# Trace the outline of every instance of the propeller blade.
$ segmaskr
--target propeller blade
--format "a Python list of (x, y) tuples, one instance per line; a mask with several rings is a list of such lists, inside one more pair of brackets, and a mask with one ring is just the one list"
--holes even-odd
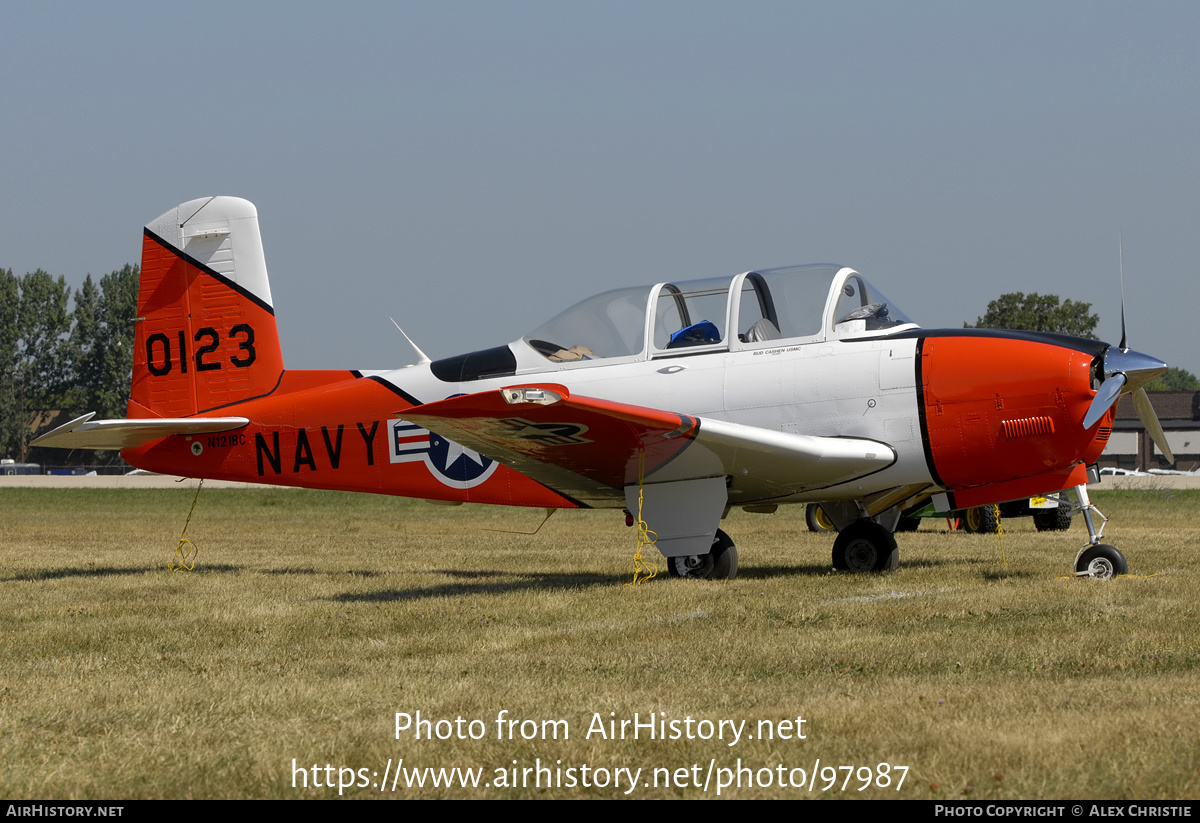
[(1119, 258), (1121, 293), (1121, 341), (1116, 350), (1110, 348), (1105, 351), (1103, 361), (1104, 379), (1084, 418), (1084, 429), (1091, 429), (1116, 401), (1124, 388), (1126, 393), (1130, 393), (1138, 417), (1156, 445), (1169, 462), (1174, 464), (1174, 458), (1162, 428), (1144, 387), (1167, 369), (1166, 363), (1150, 356), (1129, 350), (1127, 344), (1124, 299), (1123, 256), (1123, 242), (1119, 231)]
[(1156, 445), (1169, 462), (1173, 464), (1175, 462), (1172, 452), (1167, 443), (1164, 432), (1144, 388), (1137, 388), (1132, 395), (1132, 400), (1138, 416)]
[(1126, 382), (1126, 376), (1122, 373), (1117, 373), (1107, 379), (1102, 383), (1085, 416), (1083, 426), (1085, 430), (1090, 429), (1098, 422), (1117, 400), (1122, 389)]
[(1128, 351), (1126, 332), (1124, 297), (1123, 268), (1123, 247), (1120, 231), (1119, 233), (1119, 252), (1120, 274), (1121, 298), (1121, 338), (1119, 346), (1120, 351)]

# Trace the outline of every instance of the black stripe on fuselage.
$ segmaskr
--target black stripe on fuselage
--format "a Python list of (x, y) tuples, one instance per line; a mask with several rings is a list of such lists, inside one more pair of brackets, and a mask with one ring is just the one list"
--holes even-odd
[(924, 338), (917, 338), (915, 354), (915, 388), (921, 438), (928, 471), (934, 483), (941, 487), (945, 487), (936, 469), (931, 449), (931, 440), (929, 434), (924, 394), (923, 377), (923, 350)]
[(424, 404), (421, 401), (401, 388), (377, 375), (373, 375), (366, 378), (375, 382), (396, 394), (405, 400), (413, 406), (419, 406)]
[(935, 329), (931, 330), (918, 328), (887, 335), (858, 338), (842, 338), (842, 342), (889, 339), (916, 339), (953, 337), (1007, 339), (1041, 343), (1071, 349), (1095, 356), (1104, 352), (1109, 346), (1106, 342), (1056, 333), (1016, 330), (966, 328), (962, 329)]
[(524, 477), (526, 477), (569, 502), (582, 509), (592, 509), (594, 507), (565, 493), (564, 492), (545, 483), (518, 472)]
[(143, 231), (145, 235), (176, 256), (191, 264), (265, 310), (274, 317), (273, 306), (238, 284), (162, 238), (146, 227)]
[(270, 396), (276, 392), (281, 384), (283, 377), (287, 369), (280, 371), (275, 385), (268, 391), (258, 395), (237, 400), (200, 410), (196, 413), (199, 415), (206, 414), (210, 412), (229, 407), (238, 405)]

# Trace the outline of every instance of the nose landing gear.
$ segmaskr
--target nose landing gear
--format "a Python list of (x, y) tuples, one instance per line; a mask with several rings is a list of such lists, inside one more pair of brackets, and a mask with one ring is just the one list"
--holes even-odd
[[(1128, 573), (1128, 564), (1122, 553), (1113, 546), (1100, 542), (1108, 519), (1089, 501), (1086, 485), (1081, 484), (1073, 489), (1078, 502), (1075, 508), (1082, 513), (1088, 530), (1089, 540), (1088, 544), (1081, 548), (1075, 559), (1074, 572), (1076, 576), (1095, 579), (1107, 579)], [(1101, 522), (1097, 530), (1092, 514), (1099, 516)]]

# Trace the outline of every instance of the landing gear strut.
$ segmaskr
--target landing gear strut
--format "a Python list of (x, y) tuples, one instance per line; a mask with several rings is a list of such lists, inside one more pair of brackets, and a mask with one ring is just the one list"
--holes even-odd
[[(1128, 573), (1127, 561), (1120, 551), (1111, 545), (1100, 542), (1108, 519), (1089, 501), (1086, 486), (1082, 484), (1073, 489), (1078, 502), (1076, 509), (1082, 512), (1088, 530), (1089, 542), (1078, 553), (1075, 562), (1075, 576), (1097, 579), (1108, 579), (1114, 576)], [(1097, 530), (1092, 516), (1094, 512), (1100, 519), (1100, 526)]]

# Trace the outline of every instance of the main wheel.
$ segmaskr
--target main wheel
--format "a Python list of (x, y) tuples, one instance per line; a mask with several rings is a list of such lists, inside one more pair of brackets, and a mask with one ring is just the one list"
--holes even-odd
[(898, 567), (898, 549), (894, 537), (887, 529), (871, 520), (862, 519), (855, 522), (839, 533), (833, 547), (832, 560), (834, 569), (854, 572), (893, 571)]
[(1105, 544), (1097, 544), (1087, 549), (1080, 555), (1075, 567), (1076, 572), (1090, 577), (1094, 579), (1108, 579), (1118, 575), (1123, 575), (1128, 573), (1127, 561), (1121, 552), (1111, 545)]
[(999, 507), (993, 504), (968, 509), (965, 514), (966, 527), (969, 532), (983, 534), (993, 534), (998, 531), (999, 523)]
[(669, 576), (718, 580), (732, 579), (736, 576), (738, 561), (736, 547), (731, 538), (719, 528), (715, 533), (711, 551), (704, 555), (688, 555), (666, 558)]
[(835, 526), (822, 509), (818, 503), (809, 503), (806, 508), (806, 521), (809, 531), (816, 532), (827, 532), (835, 530)]
[(1070, 529), (1073, 518), (1068, 507), (1061, 505), (1055, 508), (1034, 510), (1033, 519), (1037, 531), (1064, 531)]

